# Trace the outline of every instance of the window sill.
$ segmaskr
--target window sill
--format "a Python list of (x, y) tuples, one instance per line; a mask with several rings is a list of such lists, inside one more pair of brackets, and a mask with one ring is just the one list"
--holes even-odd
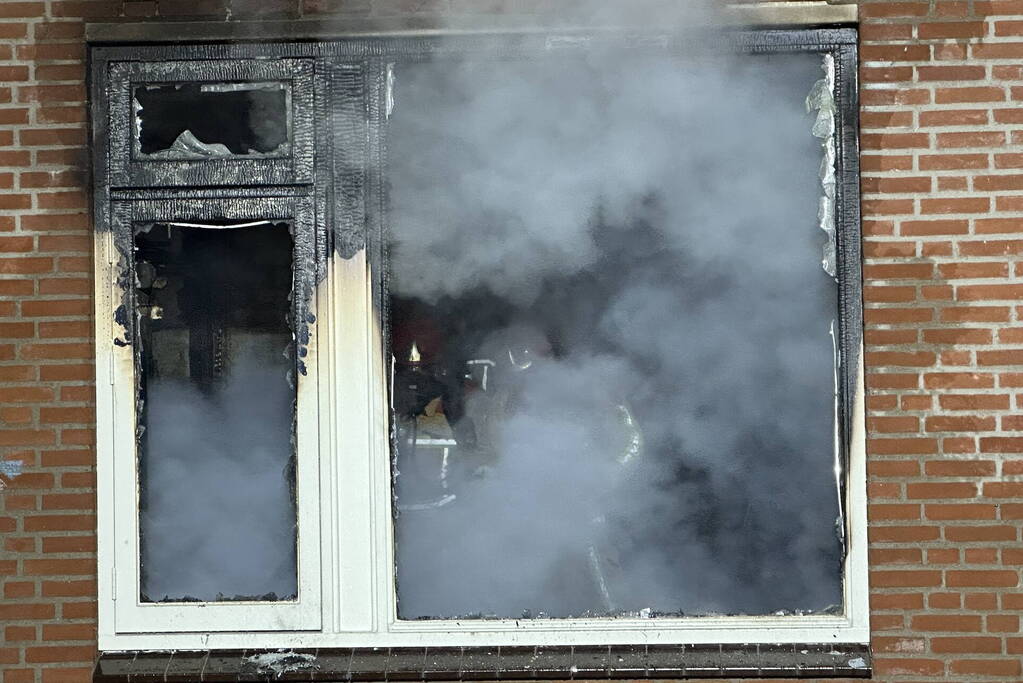
[(101, 655), (94, 671), (93, 683), (149, 682), (180, 683), (199, 681), (428, 681), (560, 679), (645, 679), (820, 677), (870, 678), (871, 662), (869, 647), (861, 644), (751, 645), (734, 646), (672, 646), (548, 647), (382, 648), (352, 648), (274, 651), (254, 650), (151, 652), (109, 652)]

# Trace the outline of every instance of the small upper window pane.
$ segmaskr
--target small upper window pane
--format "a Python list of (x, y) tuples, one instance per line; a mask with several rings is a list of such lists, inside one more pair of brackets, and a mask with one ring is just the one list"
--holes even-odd
[(200, 159), (212, 157), (251, 156), (283, 156), (287, 154), (290, 140), (290, 85), (280, 82), (257, 83), (183, 83), (138, 85), (134, 90), (136, 121), (136, 156), (167, 159)]

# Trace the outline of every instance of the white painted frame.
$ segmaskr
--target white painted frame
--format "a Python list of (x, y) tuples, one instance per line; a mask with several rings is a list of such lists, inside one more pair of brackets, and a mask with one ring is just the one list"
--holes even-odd
[[(115, 311), (124, 303), (117, 283), (126, 265), (115, 243), (114, 230), (96, 234), (95, 252), (96, 292), (97, 426), (98, 522), (99, 595), (101, 632), (108, 633), (305, 630), (320, 629), (320, 556), (319, 480), (320, 444), (318, 338), (312, 327), (305, 362), (308, 374), (298, 376), (296, 426), (297, 553), (298, 593), (294, 601), (269, 602), (243, 601), (215, 602), (141, 602), (140, 597), (140, 545), (138, 503), (139, 494), (136, 425), (134, 344), (117, 344), (114, 340), (124, 338), (125, 331), (115, 319)], [(244, 198), (224, 205), (224, 218), (262, 218)], [(297, 209), (302, 203), (311, 223), (312, 207), (310, 200), (293, 201)], [(168, 207), (175, 207), (188, 202), (164, 199)], [(206, 203), (224, 202), (216, 199), (201, 199)], [(132, 226), (114, 226), (134, 232)]]

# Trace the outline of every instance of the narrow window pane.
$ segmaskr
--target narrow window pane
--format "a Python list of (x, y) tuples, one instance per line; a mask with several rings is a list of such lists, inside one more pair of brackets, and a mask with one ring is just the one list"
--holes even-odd
[(140, 436), (139, 445), (142, 601), (292, 600), (296, 594), (296, 504), (293, 435), (295, 405), (293, 335), (289, 325), (293, 246), (288, 224), (265, 224), (249, 227), (186, 227), (166, 224), (144, 225), (136, 235), (135, 272), (141, 351), (138, 359)]
[(194, 159), (246, 155), (271, 155), (282, 152), (289, 139), (290, 121), (288, 86), (284, 83), (268, 82), (264, 83), (184, 83), (160, 85), (141, 85), (134, 89), (138, 127), (138, 148), (142, 155), (170, 159)]
[(765, 614), (840, 610), (842, 549), (836, 481), (834, 321), (837, 317), (837, 284), (821, 264), (829, 236), (819, 228), (821, 144), (803, 100), (822, 74), (820, 55), (677, 61), (599, 54), (582, 63), (560, 57), (529, 62), (427, 63), (396, 68), (389, 142), (392, 195), (389, 259), (397, 593), (399, 616), (405, 619)]

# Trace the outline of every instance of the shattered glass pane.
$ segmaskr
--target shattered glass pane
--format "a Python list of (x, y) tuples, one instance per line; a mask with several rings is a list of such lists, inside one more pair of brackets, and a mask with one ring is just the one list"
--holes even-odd
[(139, 467), (142, 601), (292, 600), (297, 592), (295, 461), (293, 439), (295, 401), (293, 333), (289, 325), (293, 245), (288, 223), (191, 227), (161, 223), (140, 226), (135, 237), (135, 297), (141, 348), (137, 359), (139, 383)]
[(389, 297), (398, 616), (404, 619), (695, 615), (830, 612), (841, 610), (843, 550), (835, 475), (835, 370), (831, 330), (837, 311), (837, 284), (821, 267), (818, 216), (821, 145), (803, 101), (820, 74), (820, 55), (756, 56), (708, 61), (597, 54), (582, 60), (396, 64), (389, 138), (391, 196)]
[(149, 157), (171, 159), (198, 159), (210, 157), (247, 156), (271, 156), (284, 154), (290, 138), (290, 86), (285, 83), (181, 83), (161, 85), (140, 85), (134, 90), (138, 152)]

